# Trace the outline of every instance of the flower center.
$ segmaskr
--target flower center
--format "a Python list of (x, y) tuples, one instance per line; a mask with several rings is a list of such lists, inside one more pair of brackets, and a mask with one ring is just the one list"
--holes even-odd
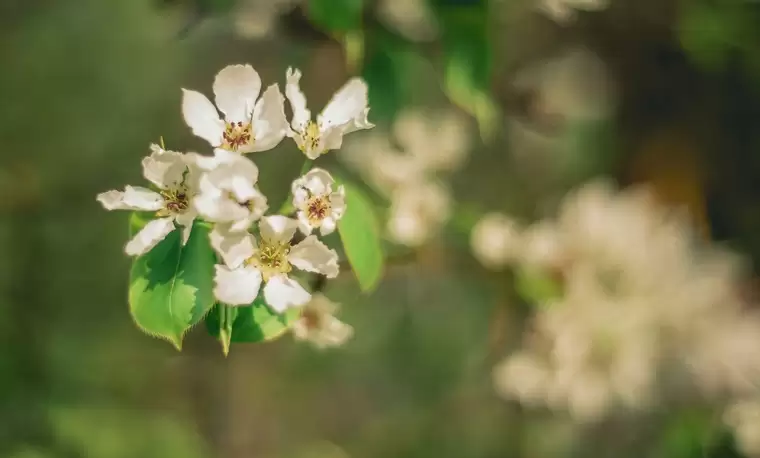
[(313, 223), (321, 222), (329, 213), (331, 209), (330, 201), (324, 196), (313, 196), (306, 202), (306, 211), (309, 221)]
[(292, 268), (287, 257), (290, 250), (290, 243), (269, 243), (268, 241), (262, 240), (260, 247), (252, 257), (247, 260), (247, 264), (257, 266), (262, 274), (263, 281), (267, 281), (273, 276), (289, 273)]
[(222, 148), (233, 151), (236, 151), (243, 147), (253, 144), (255, 140), (253, 136), (251, 122), (242, 123), (244, 122), (225, 122), (225, 130), (222, 135), (223, 139)]
[(164, 208), (157, 212), (157, 216), (162, 217), (170, 216), (170, 215), (183, 213), (190, 207), (190, 197), (184, 188), (164, 190), (160, 192), (160, 193), (164, 200), (165, 204)]
[(310, 151), (309, 152), (317, 150), (319, 147), (321, 138), (320, 134), (320, 130), (318, 124), (310, 120), (306, 125), (301, 134), (301, 150), (304, 152)]

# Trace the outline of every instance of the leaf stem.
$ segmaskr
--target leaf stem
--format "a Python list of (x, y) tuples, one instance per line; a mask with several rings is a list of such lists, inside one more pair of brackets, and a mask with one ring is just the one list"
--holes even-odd
[(223, 353), (226, 357), (228, 356), (231, 342), (232, 327), (233, 321), (231, 315), (231, 307), (225, 304), (219, 304), (220, 322), (220, 340), (222, 345)]

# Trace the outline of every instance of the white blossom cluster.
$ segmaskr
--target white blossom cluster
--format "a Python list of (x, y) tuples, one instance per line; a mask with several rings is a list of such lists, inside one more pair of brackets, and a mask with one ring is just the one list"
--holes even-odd
[(748, 310), (741, 294), (743, 267), (735, 255), (697, 239), (682, 215), (666, 211), (644, 190), (615, 191), (608, 183), (595, 182), (566, 197), (556, 220), (545, 220), (523, 228), (506, 217), (493, 214), (482, 220), (472, 233), (473, 251), (490, 268), (510, 265), (523, 272), (538, 273), (559, 286), (561, 293), (542, 299), (523, 348), (498, 365), (494, 373), (497, 392), (525, 403), (569, 411), (573, 417), (583, 420), (597, 419), (616, 408), (639, 410), (674, 397), (693, 396), (710, 403), (756, 396), (760, 373), (760, 317)]
[(449, 189), (441, 180), (439, 175), (457, 170), (467, 158), (469, 135), (465, 122), (460, 115), (454, 112), (431, 113), (418, 110), (408, 110), (400, 113), (393, 126), (392, 136), (401, 149), (392, 145), (390, 135), (380, 132), (365, 136), (350, 143), (341, 157), (348, 165), (360, 173), (371, 186), (390, 201), (390, 210), (386, 225), (388, 238), (395, 243), (412, 247), (417, 247), (427, 242), (450, 217), (452, 203)]
[(554, 21), (563, 25), (567, 25), (571, 23), (576, 19), (577, 11), (601, 11), (608, 8), (610, 0), (539, 0), (538, 9)]
[[(245, 154), (273, 149), (286, 137), (292, 138), (310, 161), (329, 151), (340, 148), (344, 134), (373, 127), (367, 120), (367, 86), (361, 79), (352, 78), (338, 91), (314, 121), (299, 86), (301, 72), (288, 68), (284, 97), (275, 83), (262, 92), (259, 74), (249, 65), (231, 65), (218, 72), (213, 85), (215, 104), (198, 91), (183, 90), (182, 112), (187, 125), (213, 148), (213, 156), (169, 151), (158, 145), (151, 145), (151, 154), (142, 161), (143, 173), (154, 189), (127, 185), (123, 191), (108, 191), (97, 196), (106, 210), (128, 210), (154, 213), (155, 217), (126, 244), (127, 255), (138, 256), (147, 253), (175, 229), (182, 230), (182, 242), (187, 243), (194, 220), (200, 219), (213, 225), (209, 238), (219, 260), (215, 267), (214, 294), (220, 303), (230, 306), (250, 305), (261, 293), (266, 304), (275, 312), (282, 313), (292, 307), (305, 308), (296, 334), (301, 338), (316, 336), (313, 340), (320, 346), (339, 344), (351, 335), (351, 328), (331, 317), (335, 310), (323, 296), (313, 297), (294, 277), (295, 269), (334, 278), (339, 272), (337, 253), (325, 245), (314, 232), (324, 235), (331, 233), (346, 210), (344, 191), (327, 171), (314, 167), (291, 184), (294, 216), (270, 214), (266, 196), (258, 189), (259, 168)], [(289, 102), (293, 115), (289, 123), (284, 108), (285, 97)]]

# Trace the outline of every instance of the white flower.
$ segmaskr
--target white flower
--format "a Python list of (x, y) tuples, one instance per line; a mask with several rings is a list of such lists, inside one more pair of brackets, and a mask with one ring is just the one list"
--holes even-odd
[(724, 423), (733, 429), (734, 437), (740, 451), (747, 456), (752, 457), (760, 456), (760, 398), (756, 399), (743, 400), (735, 403), (728, 408), (724, 415)]
[(431, 181), (414, 184), (400, 188), (393, 194), (390, 215), (387, 225), (390, 238), (395, 242), (412, 247), (421, 245), (426, 242), (449, 217), (451, 209), (451, 203), (448, 190), (439, 184)]
[(471, 246), (474, 256), (485, 266), (491, 268), (502, 267), (517, 256), (521, 242), (515, 222), (503, 214), (491, 213), (480, 219), (473, 229), (471, 235)]
[(399, 144), (406, 153), (420, 163), (420, 167), (432, 172), (445, 171), (453, 171), (461, 167), (468, 154), (469, 135), (465, 119), (455, 111), (451, 110), (440, 112), (416, 110), (404, 110), (397, 118), (393, 126), (393, 133)]
[[(232, 65), (224, 68), (217, 75), (213, 84), (216, 102), (215, 106), (202, 94), (195, 91), (183, 89), (183, 99), (182, 108), (184, 119), (195, 135), (205, 139), (214, 147), (242, 153), (263, 151), (275, 148), (289, 131), (284, 111), (284, 99), (277, 84), (270, 85), (259, 99), (261, 81), (257, 72), (249, 65)], [(217, 107), (224, 115), (224, 119), (219, 118)]]
[(308, 341), (318, 348), (336, 347), (344, 344), (353, 334), (353, 328), (349, 325), (342, 322), (334, 316), (340, 306), (327, 298), (322, 294), (317, 292), (303, 308), (301, 315), (294, 325), (292, 331), (296, 339)]
[(301, 231), (308, 236), (314, 228), (319, 228), (322, 235), (330, 234), (335, 230), (338, 220), (343, 216), (346, 207), (344, 186), (340, 185), (334, 190), (335, 181), (329, 173), (322, 169), (316, 168), (311, 170), (305, 175), (295, 180), (292, 185), (293, 205), (298, 211), (297, 215)]
[(155, 212), (157, 219), (151, 221), (127, 243), (125, 250), (128, 255), (135, 256), (144, 254), (155, 246), (175, 229), (175, 224), (183, 227), (182, 239), (184, 243), (188, 240), (196, 213), (190, 202), (196, 193), (199, 172), (191, 157), (178, 152), (164, 150), (157, 145), (151, 145), (152, 154), (142, 160), (143, 175), (157, 187), (158, 192), (142, 187), (126, 186), (124, 192), (113, 190), (99, 194), (96, 199), (108, 210), (126, 210)]
[(229, 305), (247, 305), (252, 303), (259, 293), (262, 281), (264, 282), (263, 292), (265, 301), (274, 311), (281, 313), (290, 307), (298, 307), (307, 303), (312, 297), (300, 284), (288, 276), (293, 267), (304, 271), (318, 273), (329, 278), (335, 278), (339, 272), (337, 253), (327, 247), (313, 235), (308, 236), (298, 244), (292, 246), (292, 239), (297, 229), (297, 221), (286, 217), (277, 215), (262, 218), (259, 224), (260, 232), (259, 244), (251, 233), (243, 232), (231, 232), (217, 226), (210, 235), (211, 244), (223, 259), (225, 265), (216, 265), (215, 294), (218, 300)]
[(287, 13), (296, 7), (300, 0), (244, 0), (239, 2), (233, 14), (234, 18), (234, 23), (236, 31), (241, 37), (249, 39), (261, 39), (271, 34), (275, 29), (278, 18), (282, 15)]
[(193, 202), (200, 215), (209, 221), (220, 223), (229, 224), (232, 231), (245, 231), (249, 229), (252, 223), (260, 218), (268, 208), (266, 197), (257, 189), (258, 169), (254, 163), (247, 158), (238, 154), (221, 149), (216, 149), (214, 157), (210, 158), (197, 156), (198, 165), (205, 171), (200, 180), (199, 191)]
[[(650, 194), (636, 189), (617, 193), (607, 182), (594, 182), (567, 196), (556, 220), (541, 220), (523, 233), (518, 265), (541, 269), (561, 282), (562, 296), (542, 304), (534, 320), (535, 327), (525, 348), (499, 368), (496, 383), (501, 394), (532, 403), (540, 402), (552, 408), (566, 410), (581, 420), (597, 420), (613, 408), (637, 409), (669, 400), (662, 395), (678, 395), (679, 401), (751, 394), (760, 380), (760, 318), (746, 311), (738, 291), (743, 271), (736, 257), (697, 238), (682, 216), (658, 206)], [(498, 379), (522, 373), (523, 382)], [(674, 386), (684, 387), (675, 394), (665, 388)]]
[(539, 4), (538, 8), (546, 14), (553, 20), (558, 23), (565, 25), (576, 19), (576, 10), (593, 11), (600, 11), (606, 9), (609, 4), (609, 0), (538, 0)]
[(383, 23), (392, 28), (410, 40), (419, 42), (432, 41), (438, 34), (438, 25), (432, 12), (426, 0), (381, 0), (379, 4), (377, 13), (379, 18)]
[(344, 135), (355, 131), (375, 127), (367, 119), (368, 111), (368, 91), (366, 83), (358, 78), (352, 78), (335, 94), (317, 118), (316, 124), (311, 118), (311, 113), (307, 106), (305, 95), (300, 91), (300, 79), (302, 75), (300, 71), (289, 68), (286, 75), (287, 79), (285, 93), (293, 112), (293, 117), (291, 123), (292, 129), (288, 135), (294, 138), (299, 148), (310, 159), (314, 159), (330, 150), (335, 150), (341, 147)]

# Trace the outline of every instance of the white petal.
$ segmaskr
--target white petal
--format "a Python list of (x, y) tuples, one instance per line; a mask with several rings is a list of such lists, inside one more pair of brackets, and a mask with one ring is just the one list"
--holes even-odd
[(287, 309), (291, 307), (298, 307), (304, 305), (310, 300), (311, 296), (300, 284), (284, 275), (279, 275), (270, 278), (264, 287), (264, 297), (267, 304), (276, 312), (282, 313)]
[(142, 160), (143, 173), (146, 178), (161, 189), (165, 189), (179, 185), (182, 181), (184, 173), (187, 169), (187, 160), (182, 153), (164, 150), (157, 145), (151, 145), (152, 152), (150, 156), (146, 157)]
[(293, 187), (305, 187), (314, 195), (322, 195), (329, 194), (335, 181), (331, 175), (326, 170), (319, 168), (314, 168), (302, 177), (294, 182)]
[(194, 134), (206, 140), (214, 147), (219, 146), (222, 142), (222, 134), (224, 130), (224, 122), (220, 119), (215, 107), (204, 95), (196, 91), (188, 90), (183, 89), (183, 95), (182, 110), (184, 119), (186, 123), (192, 130)]
[(297, 214), (298, 223), (298, 227), (301, 232), (305, 235), (310, 235), (314, 228), (311, 224), (305, 211), (299, 211)]
[(332, 210), (332, 216), (339, 220), (343, 215), (346, 209), (345, 196), (345, 189), (343, 185), (339, 185), (336, 191), (332, 192), (330, 199)]
[(224, 113), (227, 121), (236, 122), (245, 122), (249, 120), (261, 88), (261, 80), (257, 72), (249, 65), (230, 65), (221, 70), (216, 76), (213, 86), (217, 108)]
[(321, 113), (318, 119), (321, 130), (325, 130), (329, 127), (341, 126), (353, 124), (357, 118), (362, 125), (370, 123), (362, 122), (362, 120), (366, 121), (366, 116), (368, 97), (368, 91), (366, 83), (362, 80), (358, 78), (352, 78), (335, 94)]
[(251, 267), (244, 267), (236, 269), (231, 269), (222, 265), (216, 265), (214, 296), (221, 302), (228, 305), (250, 305), (256, 298), (259, 292), (262, 279), (260, 271)]
[(174, 224), (173, 217), (159, 219), (153, 220), (146, 224), (141, 231), (136, 234), (133, 239), (128, 242), (125, 248), (126, 253), (131, 256), (136, 256), (141, 255), (147, 252), (157, 245), (161, 241), (175, 228)]
[(298, 131), (302, 131), (307, 123), (311, 118), (311, 114), (307, 107), (306, 98), (300, 88), (300, 84), (301, 72), (297, 69), (288, 68), (286, 75), (286, 83), (285, 94), (291, 107), (293, 114), (291, 124), (294, 129)]
[(330, 278), (336, 277), (339, 273), (338, 256), (335, 250), (330, 249), (317, 239), (316, 235), (310, 235), (298, 244), (292, 247), (288, 259), (293, 266), (305, 271), (319, 273)]
[(226, 265), (231, 268), (236, 268), (242, 265), (245, 260), (254, 255), (257, 246), (255, 239), (252, 234), (245, 232), (231, 232), (227, 226), (217, 224), (209, 235), (210, 242), (215, 251), (219, 254)]
[(190, 209), (182, 213), (175, 216), (175, 224), (182, 226), (182, 241), (183, 245), (186, 244), (189, 239), (192, 229), (194, 220), (196, 216), (194, 209)]
[(328, 235), (335, 231), (337, 225), (336, 220), (332, 217), (328, 217), (323, 219), (320, 225), (320, 235), (324, 236)]
[(297, 222), (293, 219), (279, 215), (275, 215), (262, 218), (259, 224), (261, 238), (271, 243), (287, 243), (292, 239), (297, 229)]
[(256, 104), (253, 114), (253, 126), (254, 142), (239, 151), (244, 153), (270, 150), (279, 144), (289, 131), (287, 120), (284, 109), (284, 99), (277, 84), (270, 85)]
[(340, 149), (342, 146), (344, 134), (350, 125), (350, 123), (326, 128), (321, 134), (320, 147), (311, 154), (306, 155), (311, 159), (316, 159), (321, 154), (327, 151)]
[(112, 190), (98, 195), (97, 200), (108, 210), (124, 210), (147, 211), (156, 211), (161, 209), (164, 205), (163, 198), (157, 193), (147, 188), (139, 187), (126, 186), (124, 192)]

